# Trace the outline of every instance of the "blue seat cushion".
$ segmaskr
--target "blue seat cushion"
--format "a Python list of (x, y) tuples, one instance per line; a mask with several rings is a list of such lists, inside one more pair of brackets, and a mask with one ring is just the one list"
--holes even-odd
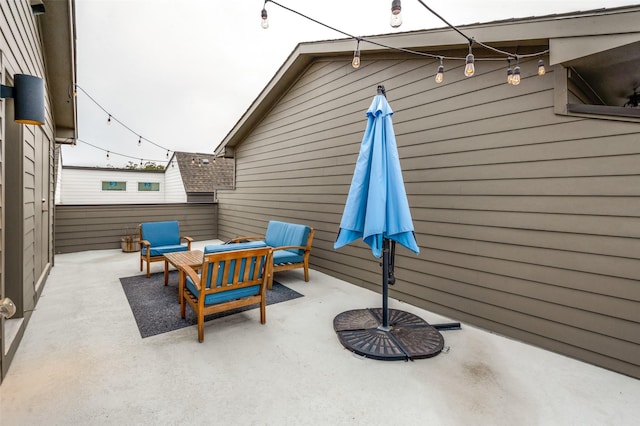
[[(294, 246), (306, 246), (310, 230), (308, 226), (277, 221), (270, 221), (268, 224), (265, 239), (266, 244), (271, 247)], [(300, 249), (295, 251), (301, 256), (304, 254), (304, 250)]]
[[(205, 304), (208, 305), (220, 303), (240, 298), (259, 294), (260, 290), (260, 285), (246, 287), (217, 293), (209, 294), (205, 296)], [(252, 241), (242, 243), (210, 245), (205, 246), (204, 253), (207, 254), (231, 251), (267, 247), (265, 241)], [(244, 280), (246, 271), (252, 274), (256, 259), (250, 260), (249, 268), (246, 267), (246, 258), (240, 262), (240, 272), (239, 277), (240, 281)], [(197, 297), (199, 296), (192, 280), (186, 276), (186, 287)], [(236, 260), (231, 260), (228, 282), (231, 282), (236, 266)], [(222, 286), (222, 270), (217, 274), (216, 281), (216, 286)], [(213, 277), (213, 271), (210, 270), (208, 276)], [(210, 288), (210, 282), (206, 284), (206, 288)], [(253, 276), (249, 276), (248, 279), (253, 279)], [(221, 267), (225, 267), (223, 261)], [(260, 261), (264, 261), (263, 257)], [(210, 265), (211, 269), (214, 266)]]
[(303, 262), (304, 258), (303, 256), (296, 253), (296, 250), (277, 250), (273, 252), (273, 261), (274, 265), (282, 264), (287, 263), (299, 263)]
[(267, 244), (263, 241), (251, 241), (247, 242), (228, 244), (206, 245), (204, 249), (204, 254), (214, 253), (221, 252), (246, 249), (267, 247)]
[[(161, 256), (167, 253), (184, 251), (188, 251), (188, 246), (184, 245), (170, 245), (166, 246), (155, 247), (151, 246), (150, 251), (150, 256), (152, 257)], [(146, 247), (143, 246), (141, 251), (143, 256), (146, 256)]]
[(178, 221), (165, 221), (161, 222), (150, 222), (141, 224), (141, 229), (142, 239), (149, 242), (152, 248), (156, 246), (172, 246), (180, 244), (180, 237)]
[[(232, 300), (259, 294), (260, 290), (260, 285), (256, 285), (223, 292), (205, 295), (205, 305), (209, 305), (221, 303)], [(197, 299), (199, 294), (192, 280), (187, 275), (186, 280), (186, 286)]]

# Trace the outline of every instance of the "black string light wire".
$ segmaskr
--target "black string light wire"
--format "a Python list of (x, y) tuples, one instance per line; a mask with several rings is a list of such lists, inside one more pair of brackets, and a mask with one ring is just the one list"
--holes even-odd
[(140, 164), (142, 165), (142, 162), (149, 162), (157, 164), (166, 162), (168, 160), (161, 160), (145, 158), (141, 158), (136, 156), (132, 156), (120, 153), (105, 149), (84, 140), (80, 139), (76, 139), (77, 142), (84, 144), (104, 152), (106, 153), (106, 160), (110, 160), (112, 155), (115, 155), (129, 159), (136, 160), (140, 160)]
[[(459, 29), (450, 23), (421, 0), (417, 1), (430, 12), (441, 20), (450, 28), (466, 39), (469, 45), (469, 54), (464, 57), (458, 57), (446, 56), (386, 45), (363, 37), (357, 37), (349, 33), (331, 26), (272, 0), (265, 0), (261, 15), (263, 22), (262, 27), (266, 29), (269, 26), (264, 23), (267, 19), (268, 15), (266, 8), (267, 3), (272, 3), (281, 8), (315, 23), (329, 29), (339, 33), (347, 37), (355, 39), (358, 43), (358, 54), (359, 52), (359, 42), (365, 42), (383, 48), (402, 52), (410, 54), (438, 59), (440, 62), (438, 69), (439, 74), (444, 60), (458, 60), (465, 61), (465, 75), (470, 76), (475, 72), (474, 63), (478, 61), (507, 61), (514, 58), (518, 59), (543, 56), (549, 52), (548, 49), (538, 52), (518, 55), (486, 44), (471, 37), (465, 34)], [(503, 56), (498, 58), (485, 57), (483, 58), (475, 58), (472, 52), (472, 47), (474, 44)], [(399, 15), (401, 7), (400, 0), (394, 0), (392, 3), (392, 15)], [(545, 75), (544, 64), (542, 59), (538, 60), (538, 75)], [(400, 25), (397, 19), (394, 23), (396, 28)]]
[(95, 99), (83, 88), (77, 84), (75, 84), (75, 88), (81, 91), (97, 106), (108, 115), (108, 124), (111, 124), (112, 122), (116, 122), (123, 127), (133, 134), (138, 136), (138, 146), (141, 146), (143, 141), (150, 143), (150, 144), (167, 151), (168, 154), (171, 150), (143, 136), (134, 130), (112, 114), (106, 109)]

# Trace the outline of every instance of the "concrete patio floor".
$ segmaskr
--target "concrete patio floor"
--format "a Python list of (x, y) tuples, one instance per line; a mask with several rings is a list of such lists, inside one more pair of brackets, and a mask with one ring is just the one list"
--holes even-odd
[[(414, 362), (384, 362), (358, 357), (342, 347), (332, 328), (333, 317), (345, 310), (381, 306), (381, 295), (312, 270), (310, 283), (303, 282), (301, 270), (279, 273), (275, 279), (306, 296), (267, 307), (267, 323), (261, 326), (257, 309), (205, 323), (205, 342), (197, 343), (195, 326), (142, 339), (118, 278), (139, 274), (137, 253), (106, 250), (59, 255), (5, 381), (0, 386), (0, 423), (9, 425), (182, 424), (259, 425), (340, 425), (345, 424), (394, 425), (636, 425), (640, 416), (640, 381), (462, 324), (462, 330), (442, 331), (449, 352)], [(432, 324), (451, 320), (391, 299), (388, 306), (417, 314)], [(162, 271), (162, 262), (152, 264), (153, 271)], [(193, 248), (202, 248), (207, 242), (199, 242)]]

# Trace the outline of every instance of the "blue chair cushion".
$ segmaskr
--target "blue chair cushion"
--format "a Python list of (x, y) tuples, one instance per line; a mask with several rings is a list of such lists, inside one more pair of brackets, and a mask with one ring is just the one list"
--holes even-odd
[(142, 239), (148, 241), (152, 248), (156, 246), (171, 246), (180, 245), (180, 237), (178, 221), (165, 221), (161, 222), (154, 222), (142, 223), (141, 226)]
[[(244, 297), (252, 296), (258, 294), (260, 290), (260, 285), (245, 287), (224, 292), (209, 294), (205, 296), (205, 305), (210, 305), (224, 302)], [(200, 295), (191, 279), (187, 276), (186, 281), (186, 286), (196, 298)]]
[[(268, 224), (264, 242), (269, 246), (273, 247), (292, 246), (306, 246), (310, 230), (308, 226), (277, 221), (270, 221)], [(301, 256), (304, 255), (304, 250), (300, 249), (295, 251)]]
[(247, 242), (230, 244), (206, 245), (204, 249), (204, 254), (214, 253), (221, 252), (254, 248), (258, 248), (267, 247), (267, 244), (263, 241), (251, 241)]
[(297, 254), (295, 250), (277, 250), (273, 252), (273, 261), (274, 265), (289, 263), (299, 263), (303, 262), (304, 258), (302, 255)]
[[(244, 297), (255, 295), (259, 293), (260, 289), (260, 285), (256, 285), (223, 292), (205, 295), (205, 304), (207, 305), (220, 303)], [(242, 243), (230, 244), (206, 245), (204, 251), (205, 255), (207, 254), (247, 249), (267, 247), (265, 241), (251, 241)], [(250, 268), (246, 268), (246, 261), (244, 258), (240, 263), (240, 281), (244, 281), (246, 269), (253, 273), (253, 267), (255, 264), (255, 259), (251, 261)], [(186, 276), (186, 287), (198, 298), (197, 290), (192, 280)], [(228, 283), (232, 281), (232, 277), (236, 267), (236, 260), (231, 261)], [(222, 271), (216, 276), (216, 286), (222, 286)], [(205, 288), (210, 288), (211, 283), (207, 282)], [(212, 271), (210, 270), (208, 276), (213, 277)], [(249, 276), (248, 279), (253, 279), (253, 276)], [(210, 269), (214, 266), (210, 264)], [(221, 266), (224, 267), (224, 261)]]
[[(188, 251), (188, 246), (184, 245), (170, 245), (166, 246), (155, 247), (151, 246), (150, 251), (150, 256), (152, 257), (161, 256), (167, 253), (184, 251)], [(146, 256), (146, 248), (147, 247), (143, 246), (141, 251), (143, 256)]]

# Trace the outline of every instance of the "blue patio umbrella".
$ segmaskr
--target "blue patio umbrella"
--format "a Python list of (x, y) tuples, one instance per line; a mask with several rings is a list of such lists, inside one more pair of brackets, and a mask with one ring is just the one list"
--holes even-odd
[(372, 250), (373, 255), (379, 258), (382, 254), (384, 239), (394, 240), (418, 255), (419, 248), (414, 235), (414, 229), (402, 175), (395, 136), (391, 117), (393, 112), (384, 94), (380, 93), (375, 96), (367, 112), (367, 124), (343, 214), (337, 239), (334, 245), (334, 250), (361, 238)]
[(439, 332), (422, 319), (406, 312), (388, 309), (388, 285), (394, 283), (394, 259), (396, 242), (415, 253), (419, 253), (402, 174), (392, 120), (393, 112), (386, 98), (384, 87), (378, 85), (378, 92), (367, 112), (367, 124), (336, 240), (333, 249), (337, 249), (361, 238), (370, 247), (374, 256), (382, 259), (382, 309), (363, 309), (344, 312), (334, 319), (334, 328), (343, 345), (356, 353), (378, 359), (409, 359), (433, 356), (442, 350), (443, 340)]

